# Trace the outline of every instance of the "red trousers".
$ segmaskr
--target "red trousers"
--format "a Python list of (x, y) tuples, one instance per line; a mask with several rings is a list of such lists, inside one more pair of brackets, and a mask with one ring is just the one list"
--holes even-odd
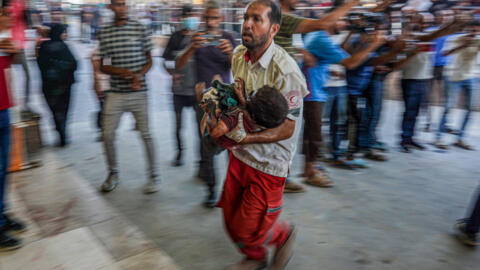
[(290, 225), (286, 222), (276, 222), (281, 212), (283, 191), (285, 183), (285, 178), (277, 177), (266, 174), (251, 167), (240, 161), (230, 153), (229, 164), (227, 175), (223, 190), (218, 206), (223, 209), (224, 221), (226, 230), (232, 240), (237, 246), (249, 259), (256, 260), (261, 260), (266, 259), (267, 253), (266, 247), (270, 245), (281, 246), (286, 240), (290, 231)]

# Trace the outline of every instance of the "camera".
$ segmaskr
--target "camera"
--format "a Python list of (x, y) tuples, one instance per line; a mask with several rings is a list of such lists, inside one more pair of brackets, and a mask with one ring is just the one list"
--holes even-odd
[(377, 25), (385, 22), (384, 14), (380, 13), (366, 12), (351, 12), (347, 18), (350, 25), (348, 30), (358, 33), (370, 33), (375, 31)]

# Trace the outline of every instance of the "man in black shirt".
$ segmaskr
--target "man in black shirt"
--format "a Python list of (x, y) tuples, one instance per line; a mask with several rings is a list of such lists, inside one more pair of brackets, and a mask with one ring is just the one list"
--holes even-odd
[[(224, 83), (231, 83), (231, 59), (233, 54), (233, 50), (237, 44), (233, 34), (225, 31), (220, 28), (223, 17), (220, 8), (220, 3), (215, 0), (209, 0), (204, 5), (205, 10), (203, 15), (205, 22), (205, 29), (194, 34), (191, 40), (191, 45), (176, 59), (176, 69), (183, 69), (191, 59), (193, 59), (196, 72), (196, 81), (205, 83), (206, 87), (210, 87), (213, 79), (215, 75), (219, 75)], [(208, 193), (204, 206), (214, 208), (216, 204), (216, 183), (213, 160), (215, 155), (221, 152), (223, 149), (217, 145), (209, 135), (201, 137), (201, 157), (199, 175), (206, 183), (208, 187)], [(203, 110), (197, 110), (197, 120), (200, 121), (203, 117)]]
[(172, 84), (173, 100), (176, 124), (177, 156), (173, 162), (173, 166), (181, 166), (184, 164), (182, 156), (183, 147), (181, 135), (182, 117), (183, 108), (188, 107), (193, 107), (197, 104), (195, 96), (194, 87), (196, 82), (195, 77), (196, 77), (194, 63), (193, 59), (190, 59), (184, 67), (180, 69), (175, 69), (175, 62), (176, 58), (190, 43), (191, 37), (199, 24), (199, 19), (193, 11), (192, 6), (187, 4), (182, 7), (182, 15), (183, 29), (180, 30), (172, 34), (163, 54), (165, 68), (172, 77)]

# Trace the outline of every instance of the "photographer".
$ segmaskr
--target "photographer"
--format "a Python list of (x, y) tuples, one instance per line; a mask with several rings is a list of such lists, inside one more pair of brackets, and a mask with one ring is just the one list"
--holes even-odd
[(193, 11), (193, 7), (190, 5), (184, 5), (182, 8), (182, 14), (181, 18), (183, 23), (183, 28), (180, 30), (172, 34), (164, 51), (163, 55), (164, 61), (164, 67), (172, 77), (172, 86), (174, 110), (175, 112), (176, 126), (177, 154), (175, 159), (172, 164), (177, 167), (183, 165), (183, 147), (181, 134), (182, 120), (182, 112), (185, 107), (194, 107), (197, 103), (194, 89), (196, 81), (195, 76), (194, 62), (192, 57), (187, 63), (183, 69), (174, 69), (175, 64), (174, 61), (179, 54), (191, 43), (190, 41), (191, 37), (198, 28), (200, 21), (199, 19)]
[[(215, 75), (220, 75), (221, 79), (226, 83), (231, 83), (231, 60), (234, 48), (237, 44), (234, 37), (231, 33), (221, 30), (220, 26), (224, 16), (222, 16), (220, 3), (215, 0), (209, 0), (204, 4), (205, 10), (203, 15), (205, 22), (205, 31), (200, 31), (194, 34), (191, 40), (191, 45), (177, 58), (175, 68), (179, 70), (183, 69), (190, 59), (193, 59), (196, 72), (196, 82), (204, 82), (207, 88), (211, 86), (211, 83)], [(208, 194), (206, 199), (204, 205), (211, 208), (216, 205), (216, 181), (213, 162), (214, 156), (223, 150), (213, 140), (210, 136), (205, 136), (201, 138), (201, 158), (199, 172), (199, 177), (206, 182), (208, 189)], [(203, 116), (203, 110), (197, 110), (197, 119), (199, 123)]]

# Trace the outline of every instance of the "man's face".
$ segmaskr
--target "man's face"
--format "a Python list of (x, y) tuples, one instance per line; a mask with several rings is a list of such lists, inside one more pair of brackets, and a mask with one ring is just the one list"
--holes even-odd
[(270, 7), (267, 7), (261, 4), (253, 3), (248, 8), (244, 16), (244, 21), (242, 29), (242, 44), (249, 49), (253, 49), (262, 47), (271, 41), (279, 29), (279, 24), (272, 24), (269, 17), (269, 14), (271, 11)]
[(63, 16), (62, 12), (58, 11), (53, 11), (51, 17), (52, 15), (52, 20), (55, 22), (62, 22), (63, 18)]
[(128, 20), (128, 8), (126, 4), (126, 0), (112, 0), (110, 5), (109, 6), (109, 7), (114, 13), (116, 21), (117, 20)]
[(12, 24), (12, 20), (10, 14), (6, 8), (0, 8), (0, 29), (7, 29), (11, 28)]
[(204, 14), (204, 17), (206, 25), (207, 30), (211, 31), (214, 30), (218, 30), (220, 27), (223, 17), (220, 11), (220, 9), (214, 9), (210, 8), (212, 9), (207, 9)]

